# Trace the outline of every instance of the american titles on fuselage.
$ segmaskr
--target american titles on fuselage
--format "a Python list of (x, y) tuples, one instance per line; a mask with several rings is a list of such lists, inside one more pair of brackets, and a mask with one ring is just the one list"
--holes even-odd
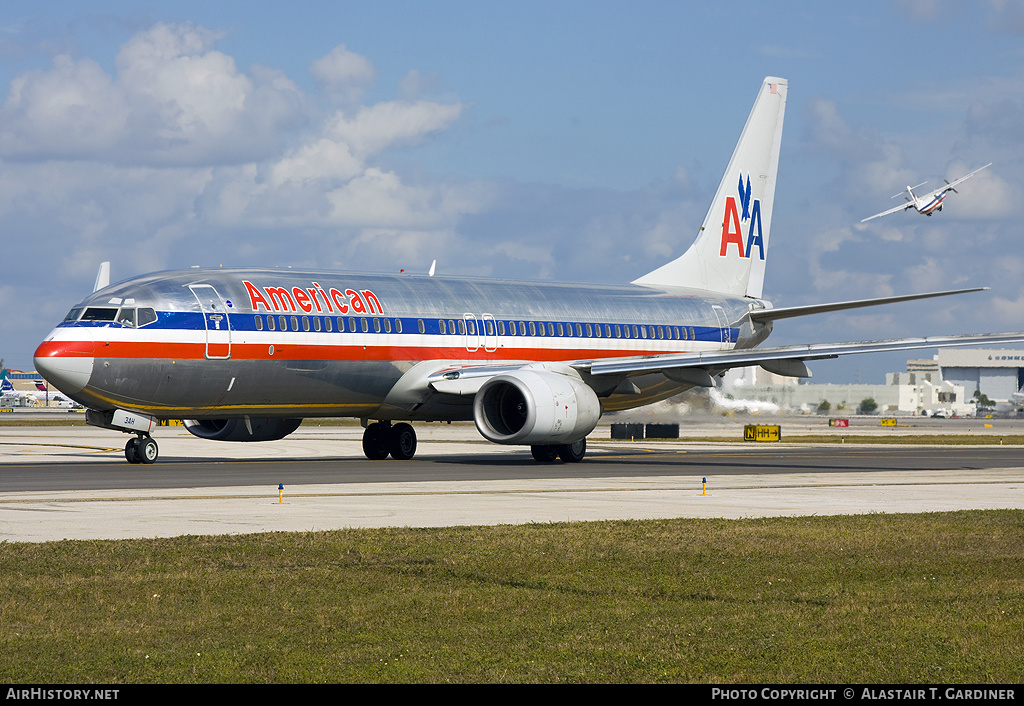
[(247, 280), (243, 280), (249, 299), (252, 310), (279, 313), (295, 313), (299, 312), (312, 313), (315, 309), (317, 313), (364, 314), (384, 314), (384, 309), (375, 293), (369, 289), (359, 291), (349, 288), (342, 291), (333, 287), (326, 290), (317, 282), (310, 282), (313, 286), (309, 288), (293, 287), (289, 289), (285, 287), (260, 287)]

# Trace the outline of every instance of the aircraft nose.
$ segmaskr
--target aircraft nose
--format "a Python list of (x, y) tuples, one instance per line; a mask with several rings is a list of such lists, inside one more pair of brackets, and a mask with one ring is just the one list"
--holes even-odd
[(94, 357), (91, 350), (85, 351), (79, 342), (48, 340), (39, 345), (35, 353), (34, 362), (37, 371), (57, 389), (67, 394), (72, 395), (82, 390), (88, 385), (93, 369)]

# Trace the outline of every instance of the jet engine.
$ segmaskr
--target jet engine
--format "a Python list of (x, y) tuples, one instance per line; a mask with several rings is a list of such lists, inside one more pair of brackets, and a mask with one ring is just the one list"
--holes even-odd
[(295, 431), (301, 423), (303, 419), (285, 418), (231, 418), (233, 419), (203, 420), (184, 420), (183, 424), (190, 433), (200, 438), (224, 441), (241, 441), (245, 442), (278, 440)]
[(601, 406), (595, 392), (572, 371), (563, 374), (546, 370), (521, 369), (510, 373), (495, 376), (482, 385), (474, 400), (474, 419), (479, 432), (490, 441), (501, 444), (544, 445), (567, 444), (583, 438), (594, 429), (601, 415)]

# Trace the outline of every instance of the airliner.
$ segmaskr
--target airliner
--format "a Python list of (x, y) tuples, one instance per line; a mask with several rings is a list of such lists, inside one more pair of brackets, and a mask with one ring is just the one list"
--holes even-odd
[(913, 190), (928, 183), (924, 182), (913, 187), (907, 186), (906, 191), (895, 194), (892, 198), (904, 196), (906, 203), (861, 220), (862, 223), (889, 214), (913, 208), (919, 213), (930, 217), (936, 211), (941, 211), (944, 200), (950, 191), (957, 193), (955, 187), (971, 178), (979, 172), (993, 164), (989, 163), (952, 182), (945, 181), (947, 185), (922, 196), (917, 196)]
[(310, 417), (352, 417), (363, 423), (362, 447), (367, 459), (412, 459), (418, 444), (413, 422), (473, 420), (482, 437), (499, 444), (529, 446), (536, 462), (581, 462), (588, 436), (604, 413), (647, 405), (694, 387), (711, 387), (728, 368), (756, 365), (782, 375), (810, 377), (806, 361), (847, 354), (1022, 341), (1024, 333), (972, 335), (759, 348), (779, 319), (972, 291), (960, 290), (775, 309), (762, 295), (788, 81), (770, 76), (763, 81), (713, 202), (692, 245), (678, 258), (626, 285), (598, 285), (282, 269), (192, 269), (151, 274), (109, 285), (109, 269), (102, 265), (92, 294), (72, 309), (35, 351), (35, 368), (55, 387), (87, 408), (87, 423), (132, 434), (124, 449), (130, 463), (153, 463), (159, 454), (153, 432), (160, 420), (179, 419), (198, 438), (227, 441), (281, 440)]

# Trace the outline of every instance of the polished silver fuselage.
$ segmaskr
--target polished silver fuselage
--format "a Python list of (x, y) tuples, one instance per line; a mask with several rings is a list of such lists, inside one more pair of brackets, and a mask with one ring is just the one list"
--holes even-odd
[[(36, 350), (37, 365), (52, 371), (51, 382), (77, 402), (95, 410), (126, 409), (162, 418), (214, 419), (256, 415), (271, 417), (345, 416), (378, 419), (460, 420), (472, 418), (472, 398), (434, 392), (423, 383), (426, 375), (451, 367), (542, 362), (574, 363), (588, 360), (753, 347), (768, 337), (770, 325), (752, 325), (747, 312), (768, 306), (761, 301), (682, 289), (523, 282), (401, 275), (254, 269), (216, 269), (158, 273), (108, 286), (81, 302)], [(614, 380), (594, 385), (605, 411), (629, 408), (664, 399), (689, 387), (659, 373), (634, 376), (626, 388)]]

